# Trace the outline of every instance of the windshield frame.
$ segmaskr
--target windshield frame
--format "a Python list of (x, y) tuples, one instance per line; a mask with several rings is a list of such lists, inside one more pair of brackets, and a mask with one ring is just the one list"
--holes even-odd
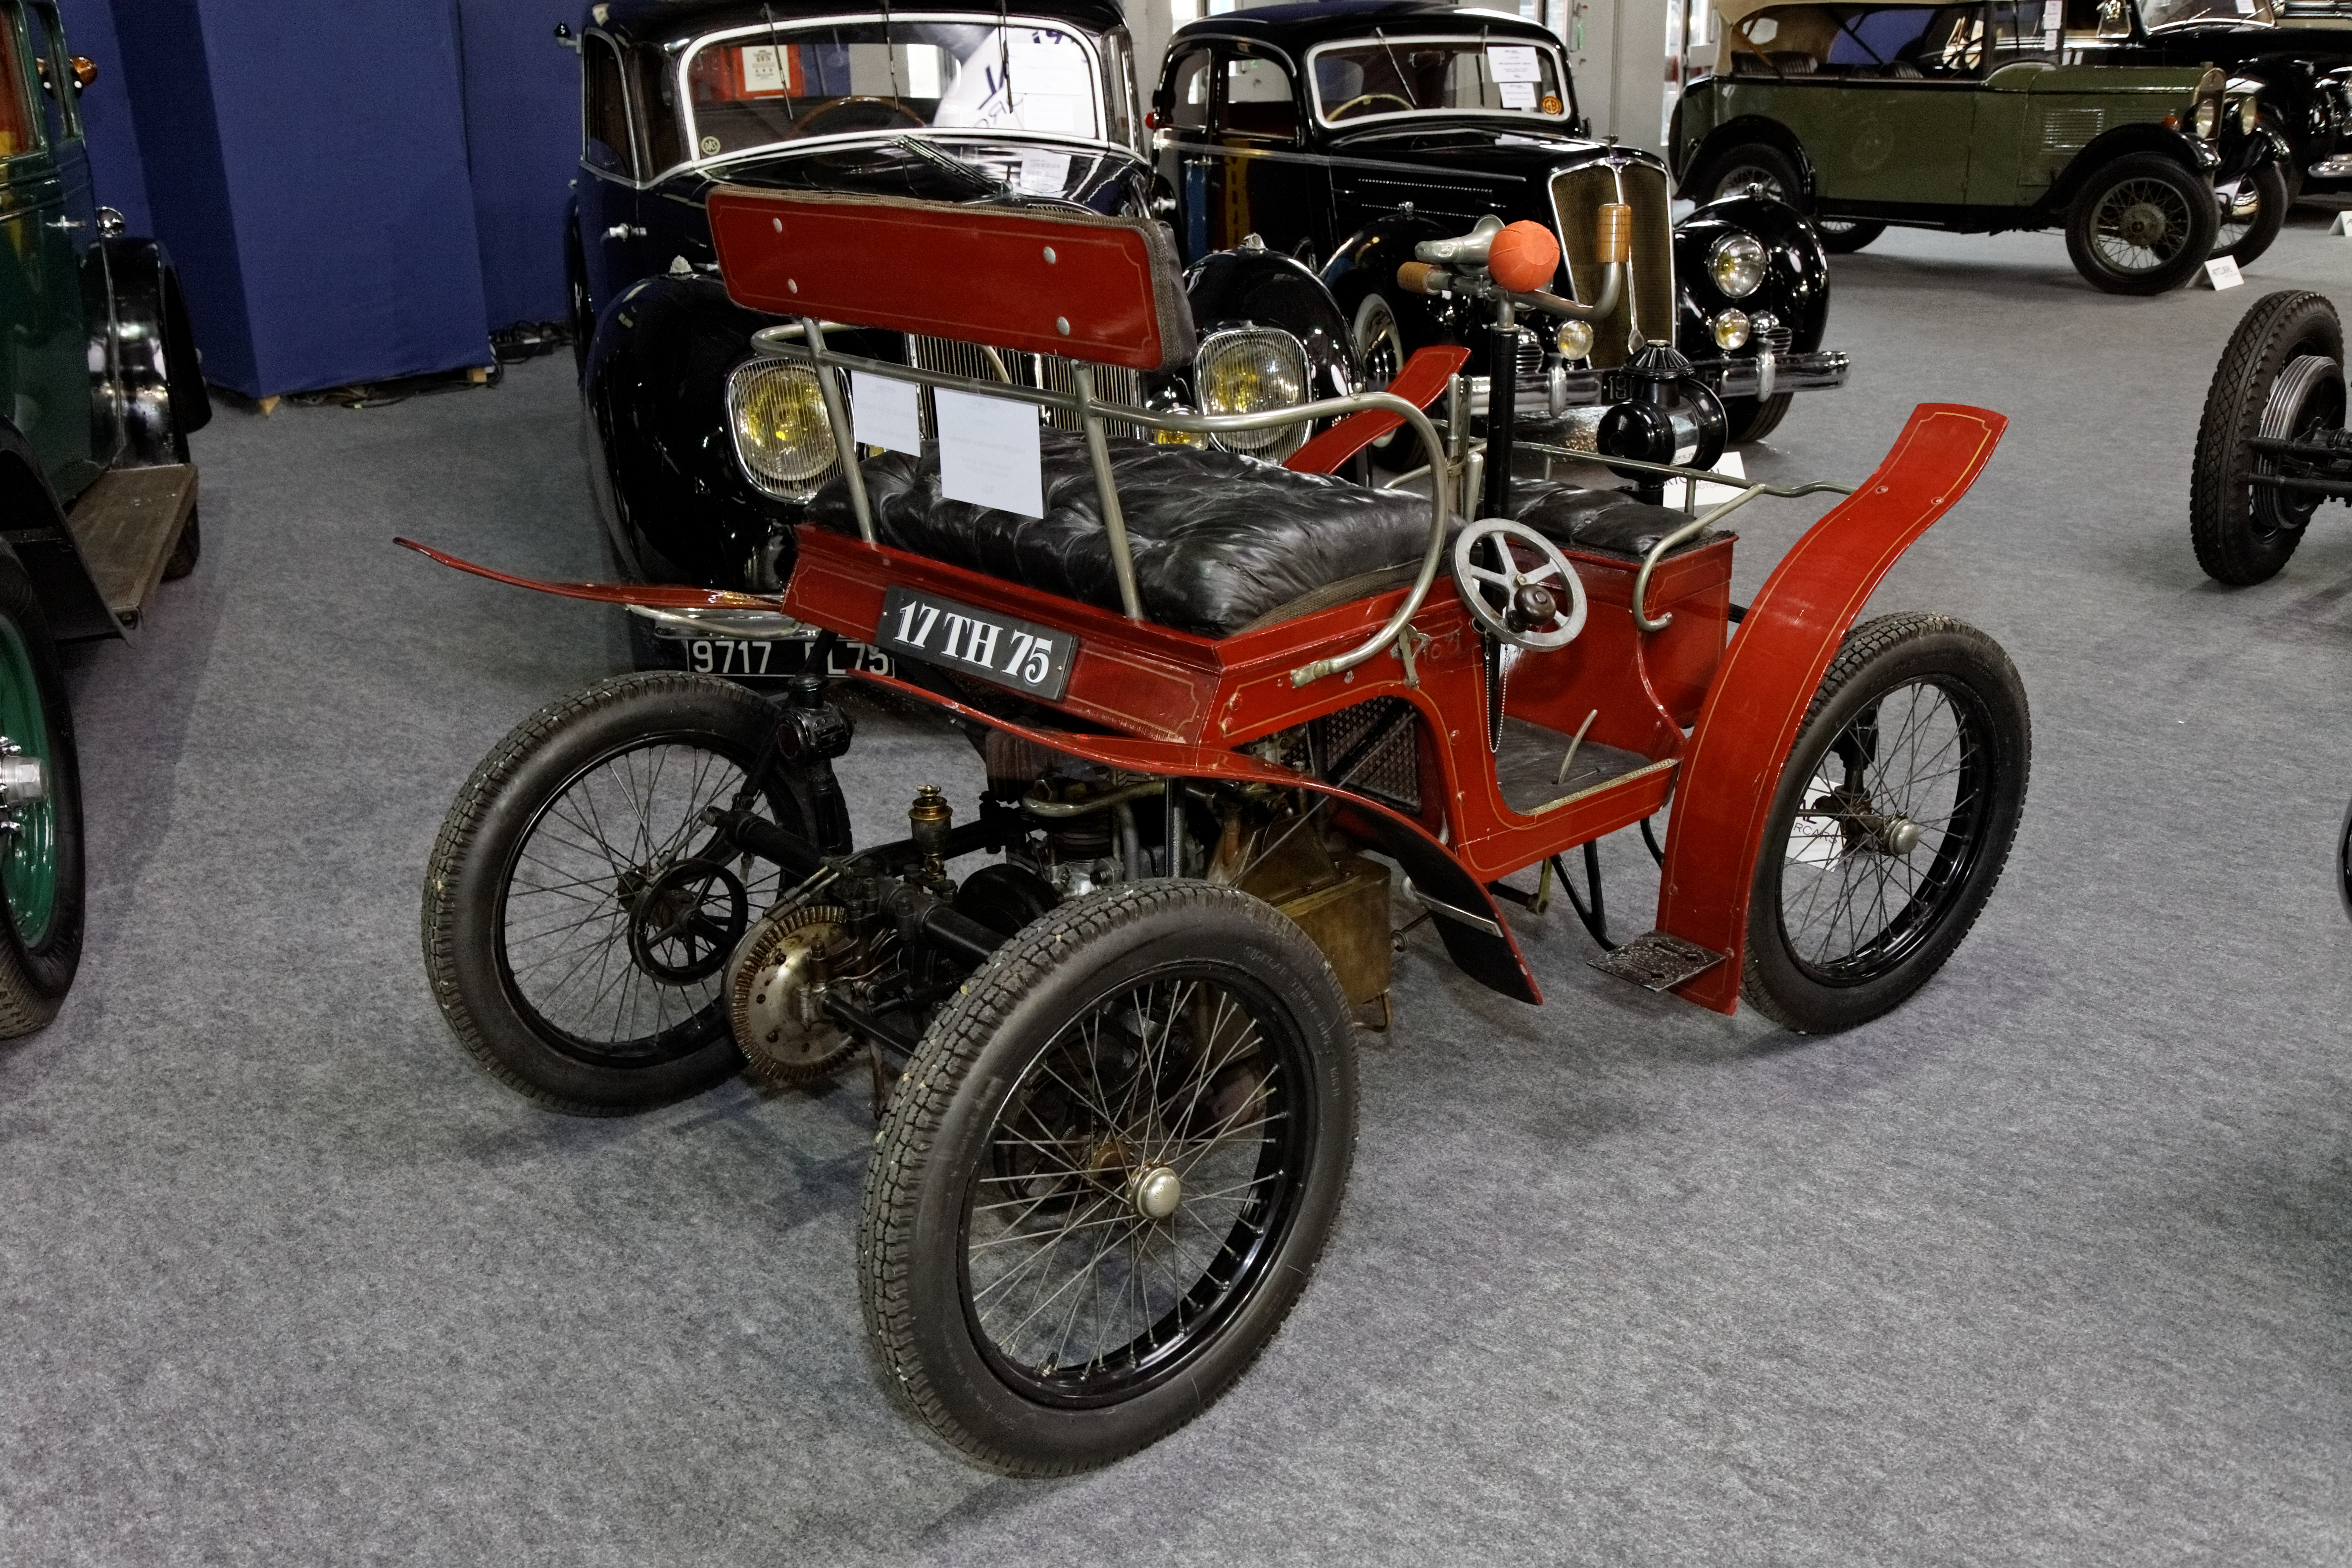
[(1081, 148), (1139, 156), (1133, 146), (1116, 139), (1108, 127), (1099, 136), (1010, 127), (887, 127), (782, 140), (704, 155), (695, 153), (700, 141), (688, 73), (697, 56), (710, 46), (848, 26), (893, 26), (929, 23), (1009, 28), (1030, 27), (1055, 32), (1076, 41), (1085, 53), (1095, 89), (1097, 116), (1108, 113), (1110, 95), (1126, 90), (1130, 128), (1140, 122), (1140, 110), (1133, 100), (1132, 79), (1115, 80), (1104, 37), (1072, 20), (1029, 15), (973, 10), (891, 10), (749, 24), (718, 29), (665, 47), (676, 53), (668, 70), (687, 158), (647, 178), (648, 184), (682, 170), (709, 170), (744, 161), (911, 136), (958, 141), (977, 139)]
[(2252, 14), (2219, 13), (2156, 24), (2147, 22), (2146, 0), (2132, 0), (2133, 11), (2143, 31), (2151, 37), (2185, 28), (2221, 26), (2241, 26), (2274, 29), (2279, 26), (2274, 0), (2252, 0), (2255, 9)]
[[(1370, 34), (1326, 40), (1307, 49), (1303, 64), (1305, 82), (1316, 124), (1328, 131), (1346, 131), (1381, 124), (1462, 118), (1566, 129), (1576, 123), (1579, 107), (1572, 77), (1563, 47), (1554, 37), (1532, 37), (1516, 33), (1497, 35), (1464, 30), (1441, 33), (1413, 33), (1385, 37)], [(1431, 43), (1461, 46), (1483, 50), (1490, 45), (1526, 46), (1548, 52), (1566, 94), (1561, 113), (1551, 117), (1539, 110), (1456, 107), (1411, 110), (1354, 116), (1335, 121), (1327, 117), (1315, 68), (1318, 58), (1329, 51)]]

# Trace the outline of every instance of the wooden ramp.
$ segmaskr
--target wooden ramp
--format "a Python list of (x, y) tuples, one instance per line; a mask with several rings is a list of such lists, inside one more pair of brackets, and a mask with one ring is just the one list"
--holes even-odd
[(109, 470), (77, 500), (68, 515), (70, 527), (100, 595), (123, 627), (135, 627), (161, 582), (164, 566), (197, 500), (197, 471), (192, 464)]

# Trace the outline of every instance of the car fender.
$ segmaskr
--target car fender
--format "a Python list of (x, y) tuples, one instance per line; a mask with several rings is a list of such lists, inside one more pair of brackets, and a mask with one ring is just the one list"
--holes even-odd
[(2097, 171), (2122, 156), (2151, 152), (2169, 158), (2198, 177), (2208, 181), (2213, 177), (2212, 157), (2193, 136), (2157, 122), (2141, 121), (2115, 127), (2095, 139), (2077, 153), (2052, 185), (2040, 205), (2052, 211), (2062, 211), (2070, 205), (2083, 186)]
[(1684, 998), (1727, 1015), (1736, 1011), (1740, 992), (1750, 892), (1760, 846), (1783, 767), (1830, 662), (1874, 587), (1917, 538), (1963, 496), (1988, 462), (2008, 423), (2000, 414), (1963, 405), (1918, 405), (1878, 468), (1790, 548), (1750, 605), (1726, 650), (1681, 758), (1662, 868), (1657, 929), (1724, 956), (1724, 961), (1675, 988)]
[(618, 295), (602, 312), (585, 355), (582, 391), (592, 463), (602, 470), (598, 509), (624, 567), (646, 579), (740, 588), (757, 576), (746, 564), (800, 518), (798, 507), (759, 493), (740, 471), (728, 431), (725, 389), (731, 370), (752, 355), (751, 334), (774, 320), (734, 304), (716, 277), (665, 275), (642, 280)]
[(106, 605), (31, 444), (13, 421), (0, 415), (0, 549), (23, 565), (43, 605), (51, 637), (57, 640), (125, 636), (125, 629)]
[(114, 338), (109, 357), (122, 395), (126, 450), (122, 460), (131, 466), (151, 466), (183, 461), (173, 440), (208, 425), (212, 413), (178, 279), (161, 242), (147, 238), (120, 237), (100, 240), (113, 296)]
[(1298, 339), (1307, 357), (1311, 398), (1352, 395), (1360, 374), (1346, 316), (1321, 278), (1301, 263), (1268, 249), (1243, 248), (1211, 254), (1186, 270), (1185, 288), (1197, 334), (1202, 341), (1217, 331), (1250, 326), (1277, 327)]
[[(1790, 351), (1801, 353), (1818, 351), (1825, 335), (1830, 297), (1829, 258), (1811, 223), (1796, 208), (1769, 197), (1741, 193), (1700, 206), (1674, 229), (1675, 274), (1678, 286), (1678, 346), (1693, 359), (1715, 359), (1723, 353), (1713, 340), (1710, 321), (1724, 309), (1736, 307), (1752, 317), (1769, 311), (1790, 331)], [(1706, 266), (1708, 252), (1727, 232), (1744, 231), (1763, 243), (1769, 256), (1766, 279), (1754, 293), (1735, 301), (1718, 290)]]
[(1683, 184), (1696, 171), (1707, 167), (1720, 153), (1735, 146), (1752, 142), (1770, 145), (1787, 154), (1795, 164), (1808, 199), (1813, 195), (1815, 169), (1800, 139), (1782, 123), (1761, 115), (1742, 115), (1715, 129), (1699, 143), (1686, 162), (1675, 171), (1678, 195)]
[(1432, 219), (1413, 214), (1398, 213), (1382, 216), (1345, 238), (1319, 274), (1350, 323), (1365, 298), (1376, 289), (1385, 294), (1396, 314), (1409, 353), (1433, 344), (1458, 342), (1459, 336), (1438, 300), (1400, 289), (1395, 281), (1399, 267), (1414, 259), (1414, 247), (1422, 241), (1447, 237), (1452, 230)]

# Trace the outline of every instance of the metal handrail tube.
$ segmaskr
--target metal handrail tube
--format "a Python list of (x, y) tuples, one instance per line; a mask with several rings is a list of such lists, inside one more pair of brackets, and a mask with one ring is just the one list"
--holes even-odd
[[(1439, 469), (1446, 468), (1445, 445), (1423, 410), (1386, 392), (1366, 392), (1250, 414), (1226, 415), (1175, 414), (1094, 400), (1084, 390), (1076, 393), (992, 382), (824, 349), (813, 321), (803, 321), (792, 342), (780, 328), (763, 328), (751, 338), (754, 350), (766, 357), (808, 361), (817, 371), (829, 424), (849, 456), (843, 467), (853, 510), (866, 543), (878, 543), (855, 454), (855, 434), (831, 374), (840, 368), (1067, 411), (1086, 422), (1097, 484), (1108, 500), (1105, 513), (1124, 601), (1135, 578), (1122, 523), (1114, 533), (1108, 525), (1117, 510), (1100, 426), (1104, 417), (1146, 428), (1204, 435), (1257, 430), (1367, 411), (1394, 414), (1409, 425)], [(1431, 534), (1419, 572), (1404, 602), (1370, 638), (1345, 653), (1312, 662), (1289, 672), (1297, 687), (1350, 669), (1376, 656), (1400, 635), (1424, 603), (1443, 562), (1450, 515), (1446, 485), (1433, 485)], [(1075, 362), (1082, 371), (1082, 387), (1091, 388), (1091, 372), (1082, 362)], [(1129, 605), (1126, 613), (1139, 619), (1139, 605)]]

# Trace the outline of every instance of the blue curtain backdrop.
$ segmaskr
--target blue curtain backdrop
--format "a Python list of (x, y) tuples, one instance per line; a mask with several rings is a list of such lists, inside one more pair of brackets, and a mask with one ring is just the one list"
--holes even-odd
[(487, 363), (491, 327), (563, 316), (562, 221), (577, 147), (577, 58), (551, 41), (556, 21), (579, 22), (578, 6), (541, 0), (435, 0), (402, 5), (357, 5), (335, 0), (63, 0), (72, 45), (100, 63), (100, 80), (83, 99), (100, 198), (166, 243), (183, 274), (210, 380), (254, 397)]

